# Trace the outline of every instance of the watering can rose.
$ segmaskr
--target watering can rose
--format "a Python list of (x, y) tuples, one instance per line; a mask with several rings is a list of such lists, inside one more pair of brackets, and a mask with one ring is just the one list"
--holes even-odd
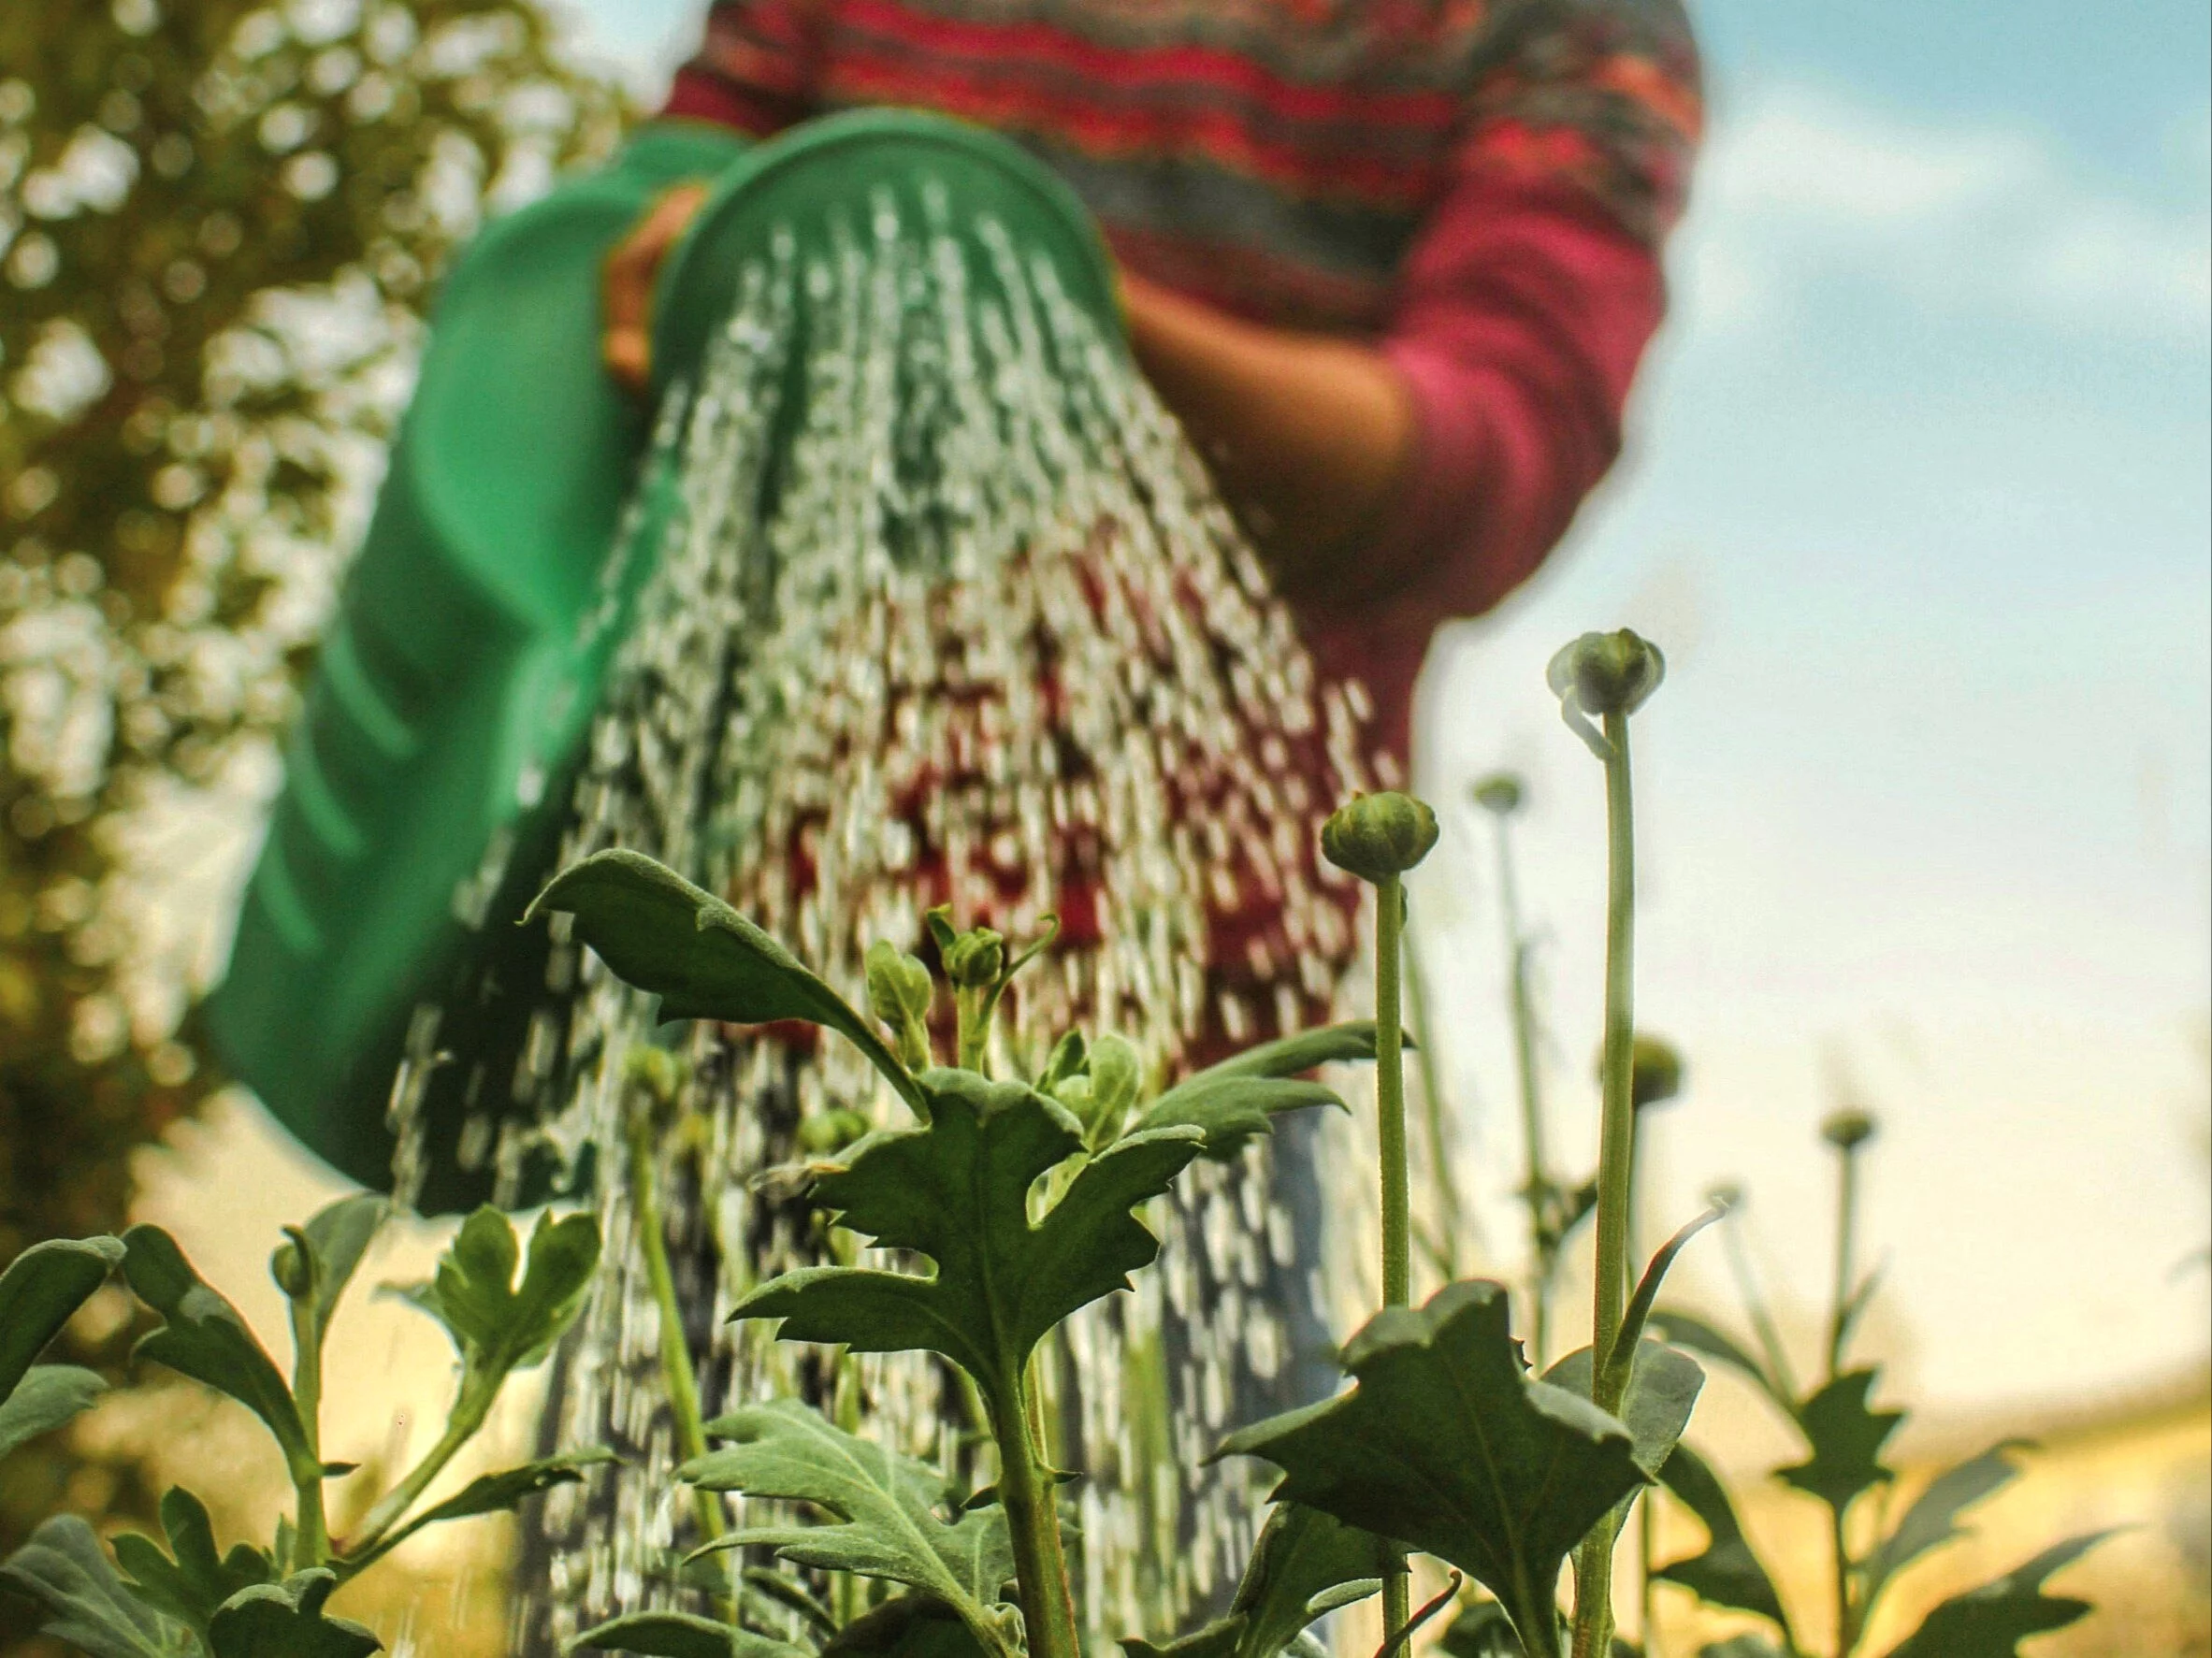
[(1415, 868), (1435, 845), (1440, 834), (1438, 820), (1427, 803), (1395, 791), (1355, 797), (1325, 821), (1321, 832), (1322, 852), (1331, 864), (1372, 884), (1380, 885)]
[(1623, 628), (1609, 633), (1586, 632), (1555, 653), (1547, 669), (1547, 679), (1552, 690), (1564, 700), (1570, 699), (1584, 714), (1632, 714), (1659, 686), (1665, 675), (1665, 660), (1660, 649), (1630, 629)]

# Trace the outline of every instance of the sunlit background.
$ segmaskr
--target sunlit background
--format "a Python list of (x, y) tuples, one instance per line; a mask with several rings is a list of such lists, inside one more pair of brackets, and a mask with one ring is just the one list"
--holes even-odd
[[(1688, 1088), (1652, 1125), (1654, 1224), (1690, 1215), (1715, 1181), (1742, 1181), (1755, 1261), (1809, 1339), (1828, 1270), (1830, 1166), (1814, 1127), (1840, 1102), (1879, 1117), (1865, 1238), (1887, 1276), (1866, 1344), (1920, 1415), (1903, 1449), (1922, 1461), (2016, 1426), (2053, 1438), (2052, 1484), (2024, 1492), (2021, 1539), (2099, 1519), (2201, 1507), (2212, 1187), (2212, 22), (2200, 0), (2142, 0), (2122, 9), (1866, 0), (1815, 7), (1709, 0), (1696, 8), (1712, 76), (1712, 128), (1689, 221), (1672, 251), (1674, 313), (1643, 374), (1628, 455), (1543, 575), (1497, 613), (1441, 635), (1424, 681), (1415, 784), (1446, 819), (1444, 845), (1415, 880), (1416, 944), (1490, 1262), (1517, 1269), (1519, 1151), (1489, 825), (1467, 802), (1470, 782), (1496, 767), (1525, 775), (1532, 807), (1519, 827), (1525, 906), (1540, 925), (1549, 1063), (1559, 1101), (1594, 1103), (1559, 1161), (1592, 1161), (1603, 890), (1600, 776), (1542, 686), (1549, 652), (1583, 628), (1632, 624), (1667, 648), (1670, 681), (1637, 728), (1644, 860), (1640, 1018), (1688, 1056)], [(273, 1336), (281, 1317), (262, 1268), (274, 1231), (332, 1189), (243, 1100), (226, 1099), (140, 1162), (140, 1211), (168, 1223)], [(224, 914), (253, 844), (249, 801), (270, 774), (248, 761), (226, 787), (151, 823), (146, 944), (218, 962)], [(603, 0), (573, 9), (574, 50), (650, 105), (698, 28), (693, 0)], [(435, 1398), (440, 1348), (401, 1332), (397, 1313), (375, 1326), (382, 1362), (350, 1405), (354, 1440), (389, 1441), (387, 1378), (413, 1373)], [(1684, 1267), (1686, 1297), (1732, 1318), (1732, 1290), (1714, 1256)], [(1724, 1383), (1710, 1408), (1749, 1422)]]

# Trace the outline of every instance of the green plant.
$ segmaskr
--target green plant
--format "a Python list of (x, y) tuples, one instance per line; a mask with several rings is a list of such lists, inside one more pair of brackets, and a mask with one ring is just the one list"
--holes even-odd
[[(1607, 767), (1609, 917), (1592, 1343), (1532, 1371), (1501, 1284), (1467, 1279), (1410, 1305), (1410, 1180), (1398, 1002), (1406, 874), (1435, 843), (1434, 815), (1403, 794), (1354, 799), (1323, 828), (1326, 857), (1375, 887), (1377, 1017), (1268, 1042), (1148, 1097), (1140, 1058), (1118, 1038), (1065, 1033), (1032, 1077), (995, 1076), (994, 1012), (1029, 950), (937, 912), (927, 917), (955, 1013), (952, 1066), (938, 1064), (931, 1017), (940, 988), (925, 964), (884, 943), (866, 953), (869, 1018), (732, 906), (635, 852), (603, 851), (557, 876), (530, 914), (561, 913), (618, 979), (658, 997), (665, 1019), (813, 1023), (853, 1044), (909, 1116), (883, 1129), (834, 1112), (802, 1126), (812, 1201), (829, 1219), (830, 1261), (751, 1288), (730, 1317), (778, 1320), (780, 1337), (835, 1348), (831, 1412), (790, 1399), (754, 1401), (704, 1421), (659, 1227), (654, 1173), (672, 1132), (677, 1061), (657, 1047), (629, 1057), (624, 1130), (641, 1251), (662, 1323), (661, 1360), (701, 1543), (685, 1567), (747, 1548), (831, 1577), (831, 1593), (762, 1565), (719, 1579), (716, 1611), (643, 1610), (584, 1632), (575, 1647), (701, 1658), (1079, 1658), (1062, 1491), (1081, 1473), (1053, 1465), (1043, 1429), (1038, 1355), (1071, 1314), (1128, 1286), (1160, 1251), (1140, 1213), (1199, 1160), (1233, 1158), (1284, 1112), (1346, 1103), (1306, 1073), (1333, 1060), (1377, 1062), (1382, 1305), (1340, 1354), (1350, 1385), (1333, 1398), (1233, 1432), (1214, 1454), (1264, 1458), (1282, 1474), (1229, 1613), (1202, 1629), (1124, 1642), (1131, 1658), (1313, 1658), (1312, 1622), (1360, 1598), (1383, 1598), (1385, 1658), (1474, 1585), (1444, 1644), (1459, 1658), (1614, 1658), (1612, 1548), (1637, 1500), (1663, 1478), (1708, 1524), (1712, 1546), (1663, 1574), (1710, 1601), (1767, 1618), (1783, 1644), (1729, 1643), (1707, 1658), (1805, 1657), (1780, 1598), (1709, 1469), (1681, 1444), (1712, 1357), (1752, 1377), (1799, 1425), (1811, 1454), (1782, 1476), (1832, 1508), (1843, 1658), (1894, 1577), (1955, 1534), (1957, 1514), (2011, 1477), (2011, 1443), (1946, 1474), (1870, 1548), (1855, 1550), (1854, 1507), (1889, 1478), (1878, 1458), (1899, 1415), (1869, 1408), (1874, 1372), (1842, 1368), (1872, 1285), (1856, 1267), (1857, 1168), (1872, 1120), (1840, 1116), (1827, 1129), (1842, 1158), (1837, 1274), (1823, 1385), (1799, 1400), (1771, 1317), (1755, 1299), (1763, 1359), (1697, 1319), (1654, 1312), (1669, 1268), (1720, 1205), (1678, 1231), (1633, 1277), (1637, 1115), (1680, 1085), (1680, 1060), (1633, 1027), (1635, 871), (1627, 722), (1664, 671), (1657, 651), (1628, 632), (1583, 636), (1553, 664), (1564, 715)], [(115, 1264), (161, 1321), (138, 1351), (243, 1402), (281, 1447), (297, 1500), (270, 1545), (217, 1551), (205, 1507), (181, 1490), (163, 1501), (164, 1543), (123, 1535), (109, 1555), (82, 1520), (51, 1519), (0, 1575), (45, 1609), (48, 1630), (96, 1658), (365, 1654), (376, 1637), (326, 1613), (329, 1593), (425, 1525), (510, 1507), (606, 1455), (584, 1450), (487, 1476), (426, 1507), (429, 1487), (481, 1426), (508, 1375), (541, 1359), (576, 1314), (600, 1250), (591, 1219), (541, 1220), (525, 1253), (509, 1221), (486, 1209), (466, 1221), (432, 1281), (405, 1292), (450, 1331), (462, 1362), (456, 1401), (438, 1445), (341, 1539), (329, 1536), (318, 1408), (330, 1317), (387, 1211), (361, 1196), (293, 1229), (270, 1266), (290, 1305), (296, 1362), (287, 1381), (237, 1315), (156, 1228), (27, 1253), (0, 1281), (0, 1449), (81, 1408), (99, 1378), (31, 1361)], [(986, 1456), (970, 1480), (861, 1434), (846, 1358), (899, 1351), (934, 1353), (958, 1373)], [(2097, 1540), (2065, 1542), (1993, 1585), (1945, 1604), (1891, 1658), (1993, 1658), (2083, 1609), (2041, 1593), (2046, 1579)], [(1412, 1554), (1453, 1568), (1449, 1587), (1417, 1612), (1410, 1604)], [(892, 1253), (890, 1266), (856, 1266), (862, 1243)], [(1573, 1565), (1572, 1617), (1561, 1616), (1561, 1578)]]
[(429, 1281), (400, 1291), (446, 1328), (460, 1358), (459, 1386), (444, 1432), (420, 1462), (375, 1502), (350, 1536), (330, 1536), (323, 1488), (353, 1468), (325, 1460), (319, 1435), (325, 1348), (333, 1314), (391, 1209), (383, 1198), (343, 1198), (288, 1233), (269, 1263), (288, 1303), (295, 1362), (288, 1381), (229, 1301), (202, 1280), (166, 1231), (139, 1225), (123, 1236), (41, 1245), (19, 1256), (0, 1282), (0, 1451), (60, 1423), (99, 1392), (99, 1377), (64, 1366), (30, 1363), (72, 1311), (119, 1266), (136, 1295), (162, 1320), (135, 1351), (239, 1401), (261, 1420), (282, 1451), (296, 1501), (267, 1546), (240, 1542), (219, 1553), (206, 1505), (180, 1487), (161, 1500), (162, 1540), (123, 1533), (108, 1548), (79, 1516), (51, 1517), (0, 1568), (0, 1581), (39, 1607), (43, 1632), (95, 1658), (346, 1658), (381, 1650), (374, 1634), (325, 1609), (331, 1593), (426, 1526), (510, 1509), (529, 1495), (577, 1478), (605, 1452), (578, 1451), (482, 1476), (443, 1500), (422, 1507), (430, 1485), (481, 1428), (510, 1375), (541, 1362), (578, 1312), (600, 1251), (596, 1220), (542, 1218), (524, 1250), (508, 1218), (487, 1208), (468, 1218)]
[[(1490, 1590), (1531, 1658), (1564, 1651), (1556, 1586), (1568, 1560), (1611, 1532), (1679, 1441), (1703, 1377), (1695, 1361), (1642, 1335), (1661, 1278), (1701, 1218), (1663, 1248), (1629, 1293), (1626, 1221), (1630, 1100), (1628, 822), (1624, 804), (1612, 814), (1615, 908), (1608, 1021), (1608, 1160), (1601, 1173), (1600, 1339), (1532, 1377), (1511, 1333), (1504, 1288), (1477, 1280), (1449, 1286), (1417, 1310), (1410, 1302), (1410, 1184), (1397, 992), (1406, 872), (1434, 844), (1434, 815), (1408, 796), (1355, 800), (1323, 829), (1326, 856), (1377, 887), (1377, 1019), (1272, 1042), (1143, 1101), (1136, 1064), (1120, 1045), (1069, 1033), (1033, 1079), (991, 1077), (990, 1010), (1019, 962), (997, 934), (930, 918), (960, 1016), (954, 1068), (934, 1065), (926, 1021), (934, 992), (922, 964), (880, 943), (868, 953), (869, 1002), (889, 1040), (789, 952), (728, 904), (637, 853), (604, 851), (556, 877), (531, 914), (560, 913), (621, 981), (661, 997), (661, 1016), (751, 1024), (799, 1018), (838, 1032), (860, 1050), (916, 1120), (868, 1133), (817, 1167), (811, 1196), (843, 1232), (930, 1262), (928, 1273), (831, 1264), (789, 1273), (747, 1293), (730, 1316), (780, 1319), (780, 1336), (860, 1352), (932, 1351), (974, 1385), (996, 1476), (974, 1492), (790, 1400), (750, 1406), (702, 1425), (716, 1448), (677, 1470), (690, 1487), (784, 1504), (791, 1519), (709, 1535), (708, 1550), (759, 1544), (788, 1563), (874, 1579), (876, 1603), (856, 1618), (816, 1606), (824, 1652), (930, 1646), (990, 1655), (1076, 1658), (1078, 1623), (1056, 1491), (1077, 1474), (1049, 1466), (1036, 1419), (1034, 1355), (1062, 1321), (1154, 1261), (1159, 1245), (1135, 1214), (1201, 1157), (1230, 1157), (1282, 1111), (1341, 1101), (1300, 1074), (1327, 1060), (1378, 1060), (1384, 1306), (1344, 1350), (1350, 1391), (1230, 1435), (1221, 1453), (1265, 1457), (1285, 1476), (1231, 1618), (1155, 1651), (1272, 1658), (1325, 1609), (1381, 1590), (1388, 1653), (1453, 1596), (1411, 1612), (1406, 1550), (1426, 1552)], [(621, 1617), (578, 1636), (578, 1647), (659, 1653), (789, 1652), (739, 1598), (726, 1622), (665, 1610)], [(1578, 1559), (1577, 1652), (1611, 1640), (1610, 1563)], [(1618, 789), (1626, 797), (1626, 707), (1599, 710), (1619, 744)], [(792, 1605), (804, 1592), (787, 1580), (776, 1603)]]
[[(1901, 1513), (1885, 1500), (1895, 1476), (1881, 1458), (1907, 1413), (1872, 1406), (1879, 1370), (1845, 1367), (1849, 1342), (1879, 1282), (1877, 1273), (1859, 1274), (1856, 1259), (1860, 1159), (1875, 1133), (1874, 1120), (1863, 1111), (1844, 1108), (1822, 1124), (1822, 1137), (1837, 1156), (1838, 1193), (1834, 1272), (1818, 1383), (1800, 1394), (1772, 1313), (1731, 1236), (1731, 1255), (1756, 1333), (1757, 1350), (1691, 1314), (1663, 1310), (1654, 1319), (1670, 1340), (1745, 1377), (1800, 1436), (1805, 1460), (1776, 1471), (1779, 1479), (1829, 1509), (1835, 1658), (1862, 1653), (1875, 1611), (1907, 1568), (1961, 1535), (1959, 1517), (2015, 1479), (2028, 1442), (2009, 1438), (1940, 1474)], [(1753, 1615), (1766, 1622), (1772, 1636), (1745, 1636), (1705, 1651), (1707, 1658), (1806, 1658), (1813, 1650), (1791, 1621), (1775, 1578), (1747, 1539), (1724, 1483), (1687, 1445), (1678, 1447), (1660, 1473), (1666, 1488), (1705, 1525), (1706, 1550), (1660, 1568), (1657, 1580), (1677, 1585), (1710, 1605)], [(2090, 1611), (2088, 1602), (2045, 1593), (2046, 1580), (2104, 1539), (2104, 1532), (2068, 1537), (1998, 1579), (1940, 1603), (1887, 1658), (2016, 1658), (2026, 1636), (2069, 1626)], [(1731, 1200), (1729, 1231), (1741, 1224)]]

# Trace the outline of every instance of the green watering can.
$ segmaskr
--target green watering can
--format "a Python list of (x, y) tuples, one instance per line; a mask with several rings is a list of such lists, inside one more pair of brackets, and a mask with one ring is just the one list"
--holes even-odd
[(388, 474), (286, 751), (285, 781), (244, 899), (227, 973), (202, 1011), (219, 1058), (308, 1149), (352, 1180), (388, 1189), (395, 1146), (386, 1111), (418, 1008), (443, 1007), (423, 1112), (426, 1213), (466, 1207), (490, 1195), (494, 1174), (464, 1126), (507, 1088), (531, 998), (492, 994), (496, 987), (542, 984), (549, 947), (544, 930), (513, 926), (556, 854), (582, 748), (643, 574), (630, 569), (611, 611), (600, 586), (648, 448), (649, 407), (620, 393), (600, 367), (601, 261), (665, 186), (687, 178), (715, 178), (710, 199), (663, 269), (655, 311), (654, 371), (661, 382), (693, 368), (733, 304), (742, 266), (788, 233), (804, 255), (889, 192), (904, 209), (918, 209), (923, 184), (943, 192), (956, 229), (991, 216), (1027, 251), (1051, 256), (1070, 295), (1117, 338), (1120, 326), (1111, 267), (1092, 221), (1069, 188), (1019, 146), (985, 131), (917, 111), (872, 110), (824, 118), (764, 144), (692, 123), (658, 123), (637, 133), (614, 165), (491, 226), (461, 258), (442, 291), (414, 397), (394, 447)]

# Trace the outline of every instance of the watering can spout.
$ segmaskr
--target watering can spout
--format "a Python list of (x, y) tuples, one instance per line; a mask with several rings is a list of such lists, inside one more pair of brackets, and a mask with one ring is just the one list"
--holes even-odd
[(367, 1187), (392, 1186), (396, 1102), (417, 1122), (421, 1208), (464, 1208), (493, 1194), (493, 1127), (533, 999), (483, 1000), (483, 986), (543, 983), (547, 940), (511, 925), (548, 871), (567, 818), (570, 784), (648, 560), (625, 559), (619, 590), (609, 590), (610, 557), (648, 448), (650, 410), (617, 390), (600, 365), (600, 268), (608, 252), (669, 183), (707, 176), (716, 186), (659, 281), (652, 360), (662, 386), (694, 369), (741, 302), (742, 271), (763, 259), (824, 256), (849, 235), (984, 236), (989, 258), (1048, 262), (1072, 299), (1120, 338), (1112, 270), (1090, 219), (1064, 184), (1016, 145), (981, 130), (916, 112), (866, 111), (826, 119), (759, 146), (706, 124), (659, 122), (636, 134), (614, 165), (489, 227), (449, 276), (385, 481), (285, 752), (285, 781), (242, 903), (227, 973), (202, 1011), (218, 1056), (306, 1148)]

